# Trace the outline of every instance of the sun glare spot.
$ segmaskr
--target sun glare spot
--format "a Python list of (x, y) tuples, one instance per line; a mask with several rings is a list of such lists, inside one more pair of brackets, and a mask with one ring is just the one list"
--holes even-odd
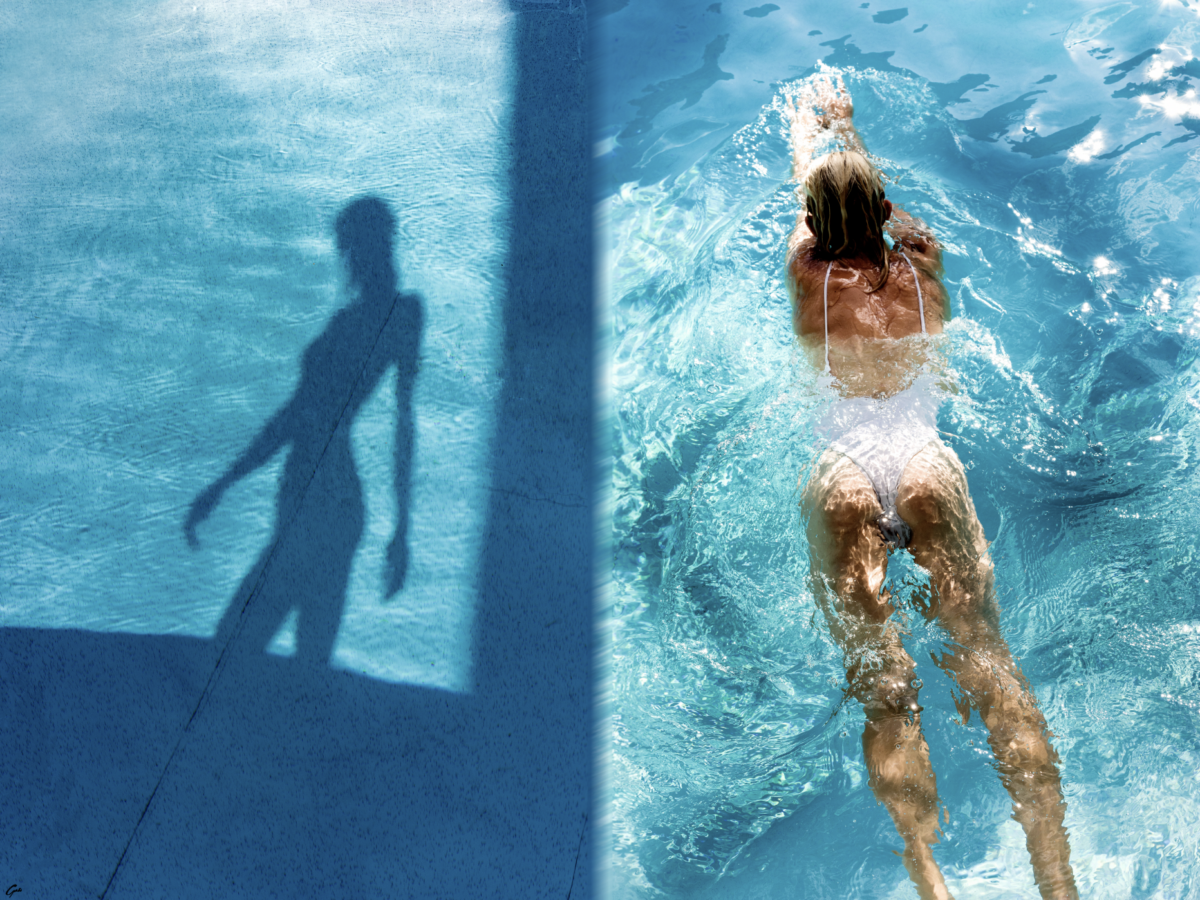
[(1154, 60), (1146, 69), (1145, 73), (1148, 80), (1153, 81), (1158, 81), (1165, 77), (1170, 67), (1169, 61), (1165, 60), (1160, 57)]
[(1150, 109), (1161, 113), (1173, 119), (1194, 118), (1200, 118), (1200, 103), (1197, 103), (1196, 91), (1192, 90), (1181, 96), (1166, 96), (1161, 99), (1148, 95), (1139, 95), (1137, 99), (1143, 110)]
[(1089, 161), (1104, 149), (1105, 144), (1104, 133), (1097, 128), (1068, 152), (1068, 157), (1072, 162), (1081, 163)]

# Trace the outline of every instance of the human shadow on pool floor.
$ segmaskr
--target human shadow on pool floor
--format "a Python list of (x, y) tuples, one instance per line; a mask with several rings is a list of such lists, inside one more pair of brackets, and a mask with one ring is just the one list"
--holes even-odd
[[(587, 474), (539, 420), (537, 392), (549, 392), (562, 410), (562, 379), (550, 379), (553, 354), (534, 360), (521, 329), (514, 328), (517, 376), (498, 414), (500, 426), (476, 632), (474, 690), (468, 695), (378, 681), (328, 666), (341, 615), (350, 563), (363, 530), (363, 501), (347, 435), (354, 415), (392, 365), (398, 377), (397, 493), (401, 520), (389, 552), (393, 590), (403, 584), (412, 426), (411, 398), (421, 323), (420, 298), (397, 292), (391, 242), (395, 222), (383, 201), (369, 197), (350, 204), (337, 220), (338, 243), (359, 294), (306, 350), (298, 388), (223, 476), (197, 498), (184, 526), (190, 538), (226, 488), (288, 448), (278, 496), (275, 535), (231, 602), (214, 639), (103, 634), (72, 630), (0, 629), (1, 790), (6, 816), (0, 818), (0, 876), (30, 896), (207, 898), (217, 896), (586, 897), (589, 877), (586, 849), (590, 771), (588, 680), (590, 510), (582, 486), (546, 505), (535, 494)], [(264, 650), (291, 607), (298, 609), (297, 654), (283, 659)], [(526, 464), (540, 443), (548, 454), (532, 474)], [(519, 276), (509, 290), (524, 293)]]
[[(238, 638), (220, 662), (222, 641), (171, 636), (108, 634), (58, 629), (0, 628), (0, 798), (0, 877), (28, 897), (83, 898), (302, 897), (587, 898), (590, 894), (592, 550), (592, 255), (586, 67), (579, 49), (586, 43), (586, 17), (576, 5), (512, 2), (517, 74), (513, 107), (508, 258), (505, 267), (503, 384), (497, 410), (472, 644), (472, 692), (462, 694), (383, 682), (323, 665), (336, 612), (304, 606), (299, 617), (311, 616), (301, 658), (277, 658)], [(261, 622), (248, 609), (244, 636), (266, 635), (280, 608), (265, 603)], [(351, 468), (326, 486), (357, 497)], [(287, 490), (280, 497), (280, 521), (300, 496)], [(333, 540), (350, 545), (357, 526)]]
[(364, 527), (364, 502), (350, 442), (351, 424), (391, 365), (396, 367), (397, 426), (394, 472), (398, 516), (387, 558), (387, 592), (391, 596), (403, 586), (408, 560), (407, 535), (413, 442), (412, 393), (417, 369), (423, 314), (419, 295), (398, 292), (393, 243), (396, 222), (386, 203), (375, 197), (364, 197), (349, 204), (336, 219), (337, 244), (354, 293), (354, 301), (336, 313), (327, 328), (304, 352), (300, 383), (286, 405), (276, 412), (230, 468), (194, 500), (184, 528), (190, 544), (198, 545), (196, 526), (205, 519), (227, 489), (271, 460), (280, 450), (288, 450), (277, 499), (274, 535), (226, 609), (217, 631), (216, 644), (225, 648), (236, 635), (241, 645), (262, 652), (293, 608), (298, 612), (295, 658), (313, 664), (328, 665), (345, 602), (351, 567)]

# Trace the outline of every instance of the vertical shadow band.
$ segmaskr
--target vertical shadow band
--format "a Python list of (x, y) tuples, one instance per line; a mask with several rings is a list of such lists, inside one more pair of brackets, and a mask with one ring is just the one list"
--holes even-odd
[(526, 805), (523, 818), (541, 829), (575, 835), (576, 860), (565, 860), (573, 898), (591, 896), (589, 840), (583, 837), (591, 804), (592, 752), (593, 510), (593, 259), (586, 16), (582, 8), (511, 1), (515, 15), (517, 68), (512, 125), (509, 244), (503, 310), (502, 391), (497, 413), (473, 655), (475, 689), (493, 729), (531, 792), (512, 801)]

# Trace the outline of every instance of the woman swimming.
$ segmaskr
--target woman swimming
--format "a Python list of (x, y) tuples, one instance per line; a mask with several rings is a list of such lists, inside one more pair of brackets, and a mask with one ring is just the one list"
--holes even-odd
[[(852, 101), (841, 80), (820, 77), (804, 85), (788, 105), (795, 177), (803, 182), (805, 208), (788, 243), (787, 273), (795, 331), (835, 380), (840, 396), (817, 429), (827, 445), (803, 491), (815, 594), (843, 655), (850, 692), (862, 703), (866, 717), (863, 746), (871, 790), (886, 807), (904, 841), (903, 861), (922, 898), (951, 897), (931, 852), (940, 826), (936, 782), (922, 730), (914, 663), (902, 645), (891, 599), (882, 588), (890, 548), (906, 547), (931, 577), (928, 604), (921, 612), (947, 630), (950, 648), (936, 662), (957, 683), (964, 722), (973, 708), (985, 724), (1001, 781), (1013, 800), (1014, 817), (1024, 829), (1036, 881), (1043, 898), (1077, 898), (1064, 819), (1066, 809), (1055, 752), (1043, 716), (1000, 631), (988, 545), (974, 509), (962, 464), (935, 432), (939, 390), (922, 367), (928, 343), (910, 336), (941, 332), (947, 311), (939, 245), (930, 230), (885, 199), (882, 181), (852, 123)], [(838, 140), (845, 150), (813, 160), (818, 141)]]

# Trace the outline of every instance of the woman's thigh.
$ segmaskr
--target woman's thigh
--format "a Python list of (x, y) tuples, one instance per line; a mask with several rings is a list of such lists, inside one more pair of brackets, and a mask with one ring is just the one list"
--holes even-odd
[(897, 511), (914, 532), (909, 548), (915, 559), (931, 576), (931, 604), (928, 614), (940, 617), (948, 626), (960, 619), (964, 625), (981, 618), (991, 623), (995, 617), (992, 566), (986, 539), (971, 498), (964, 468), (954, 451), (939, 442), (932, 442), (913, 457), (906, 468), (897, 493)]
[(875, 521), (882, 510), (872, 485), (856, 464), (846, 456), (828, 449), (818, 461), (803, 490), (801, 508), (806, 525), (814, 590), (838, 637), (837, 621), (844, 619), (882, 622), (893, 611), (881, 591), (886, 570), (887, 554)]

